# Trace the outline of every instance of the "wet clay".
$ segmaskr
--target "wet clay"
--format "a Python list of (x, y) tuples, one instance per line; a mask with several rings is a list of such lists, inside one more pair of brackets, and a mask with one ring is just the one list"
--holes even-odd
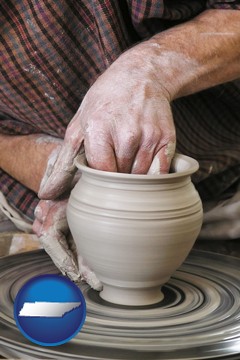
[(103, 289), (100, 294), (103, 299), (113, 303), (135, 306), (157, 303), (163, 299), (161, 288), (187, 257), (199, 233), (202, 222), (202, 205), (199, 195), (191, 181), (191, 176), (198, 168), (198, 163), (194, 159), (181, 155), (175, 155), (172, 164), (172, 173), (163, 175), (139, 175), (107, 172), (91, 169), (81, 156), (76, 163), (82, 174), (70, 197), (67, 210), (68, 223), (79, 253), (94, 272), (103, 285)]

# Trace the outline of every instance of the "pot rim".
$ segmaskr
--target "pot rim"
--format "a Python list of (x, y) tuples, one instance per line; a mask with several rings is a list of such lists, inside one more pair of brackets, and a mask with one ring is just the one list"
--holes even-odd
[[(199, 168), (199, 164), (197, 160), (191, 157), (179, 153), (175, 153), (171, 166), (178, 171), (166, 174), (132, 174), (128, 173), (112, 172), (101, 170), (96, 169), (88, 167), (86, 158), (85, 153), (81, 153), (75, 158), (74, 162), (76, 167), (83, 173), (88, 173), (94, 175), (108, 176), (109, 177), (123, 179), (147, 179), (151, 180), (156, 179), (167, 179), (186, 176), (189, 176), (196, 172)], [(181, 163), (182, 161), (183, 169), (177, 168)]]

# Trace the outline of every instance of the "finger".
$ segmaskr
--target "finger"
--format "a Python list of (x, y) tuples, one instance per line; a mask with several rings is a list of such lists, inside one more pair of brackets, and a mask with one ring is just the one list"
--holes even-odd
[(98, 138), (96, 140), (96, 136), (92, 135), (91, 140), (87, 137), (85, 137), (84, 142), (85, 155), (89, 166), (95, 169), (104, 171), (117, 172), (118, 170), (116, 161), (115, 154), (113, 147), (109, 141), (106, 137), (100, 133)]
[(147, 173), (150, 166), (149, 164), (153, 163), (152, 162), (154, 150), (153, 149), (151, 150), (144, 148), (140, 148), (135, 158), (131, 171), (132, 174), (145, 174)]
[(150, 167), (148, 171), (148, 174), (154, 175), (155, 174), (165, 174), (169, 172), (171, 164), (172, 159), (174, 155), (176, 146), (174, 142), (169, 142), (169, 143), (161, 148), (155, 156)]
[[(67, 220), (61, 219), (61, 230), (58, 222), (49, 228), (43, 225), (41, 231), (40, 241), (45, 250), (51, 258), (56, 266), (62, 273), (63, 275), (67, 275), (71, 280), (76, 281), (81, 277), (79, 272), (77, 263), (73, 257), (68, 245), (66, 238), (67, 228)], [(65, 228), (63, 225), (63, 221), (65, 221)]]
[[(69, 231), (68, 224), (66, 218), (66, 211), (67, 199), (59, 201), (51, 201), (45, 200), (40, 201), (35, 211), (35, 220), (33, 226), (33, 230), (38, 236), (43, 247), (52, 259), (54, 263), (60, 271), (74, 281), (83, 280), (87, 282), (90, 286), (96, 290), (102, 290), (102, 284), (97, 278), (94, 272), (88, 268), (88, 267), (81, 257), (77, 255), (76, 245)], [(81, 268), (79, 271), (78, 260), (80, 262)]]
[(135, 155), (138, 149), (141, 137), (141, 130), (137, 129), (133, 130), (128, 127), (124, 129), (115, 124), (111, 126), (111, 129), (105, 127), (104, 121), (99, 117), (96, 123), (103, 124), (101, 128), (99, 124), (98, 132), (85, 133), (84, 144), (86, 157), (89, 165), (93, 168), (106, 171), (126, 173), (131, 171), (132, 166)]
[(36, 219), (40, 222), (43, 223), (48, 213), (50, 208), (55, 204), (56, 204), (56, 202), (51, 200), (40, 200), (36, 208), (35, 209), (34, 213), (35, 219)]
[(90, 269), (84, 261), (82, 257), (79, 254), (78, 259), (79, 271), (81, 274), (81, 280), (83, 280), (87, 282), (92, 288), (98, 291), (101, 291), (103, 286), (96, 276), (94, 272)]
[(43, 224), (43, 223), (45, 220), (49, 211), (50, 206), (53, 204), (53, 201), (44, 200), (40, 200), (34, 212), (35, 219), (33, 223), (33, 232), (39, 237), (41, 236), (41, 232)]
[(129, 130), (125, 132), (119, 134), (117, 140), (115, 140), (115, 153), (118, 172), (125, 173), (130, 173), (134, 163), (134, 161), (139, 150), (140, 145), (141, 141), (142, 133), (140, 129), (133, 131)]
[(83, 134), (78, 122), (77, 114), (72, 120), (67, 129), (64, 140), (63, 144), (60, 150), (58, 150), (58, 154), (54, 153), (49, 159), (47, 168), (44, 176), (40, 185), (38, 196), (42, 199), (53, 199), (61, 195), (70, 185), (73, 179), (77, 169), (74, 164), (74, 160), (77, 155), (83, 150)]
[(150, 126), (146, 124), (145, 125), (143, 129), (143, 133), (140, 146), (136, 155), (135, 158), (131, 171), (131, 173), (136, 174), (146, 174), (148, 171), (154, 157), (155, 152), (156, 154), (156, 149), (159, 145), (159, 144), (161, 137), (161, 130), (157, 127)]
[(79, 281), (80, 275), (76, 261), (73, 259), (71, 251), (68, 248), (66, 240), (64, 235), (60, 232), (53, 228), (46, 232), (42, 229), (42, 234), (40, 237), (40, 241), (45, 250), (51, 258), (56, 266), (62, 273), (63, 275), (67, 275), (70, 279), (74, 281)]
[(33, 227), (32, 228), (34, 233), (39, 237), (40, 237), (42, 226), (42, 222), (41, 222), (37, 219), (35, 219), (33, 223)]

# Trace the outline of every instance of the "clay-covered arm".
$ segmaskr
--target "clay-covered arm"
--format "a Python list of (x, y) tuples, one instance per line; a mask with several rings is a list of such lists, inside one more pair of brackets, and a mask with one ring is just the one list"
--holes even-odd
[(192, 20), (154, 36), (150, 40), (139, 46), (139, 51), (145, 53), (146, 65), (150, 67), (156, 76), (160, 75), (160, 79), (161, 85), (165, 87), (169, 94), (171, 99), (191, 94), (210, 87), (239, 78), (240, 76), (240, 11), (234, 10), (207, 10)]
[(50, 156), (54, 157), (54, 151), (58, 151), (61, 141), (62, 140), (54, 138), (42, 134), (38, 135), (25, 135), (19, 136), (0, 134), (0, 167), (7, 173), (27, 187), (37, 193)]

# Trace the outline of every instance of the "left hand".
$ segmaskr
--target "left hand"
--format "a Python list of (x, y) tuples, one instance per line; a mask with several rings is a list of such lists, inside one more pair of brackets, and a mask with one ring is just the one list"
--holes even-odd
[(33, 226), (33, 230), (38, 236), (45, 250), (52, 259), (54, 263), (60, 271), (74, 281), (84, 280), (93, 288), (97, 290), (101, 290), (102, 286), (94, 273), (88, 267), (80, 255), (77, 253), (75, 244), (69, 230), (66, 215), (67, 199), (62, 199), (58, 201), (44, 200), (40, 201), (35, 211), (35, 220)]

